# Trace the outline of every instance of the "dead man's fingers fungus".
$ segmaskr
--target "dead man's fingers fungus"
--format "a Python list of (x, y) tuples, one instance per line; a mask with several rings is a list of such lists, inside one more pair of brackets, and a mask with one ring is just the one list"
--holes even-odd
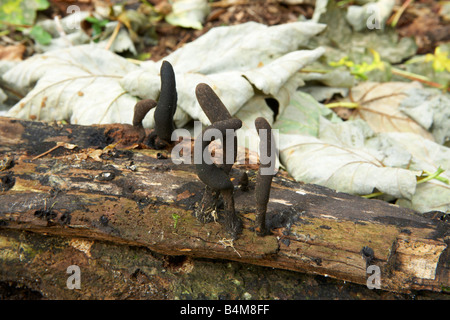
[[(256, 180), (255, 192), (256, 202), (256, 224), (255, 228), (258, 235), (265, 235), (269, 232), (266, 227), (266, 218), (267, 206), (269, 199), (272, 180), (274, 175), (275, 153), (273, 142), (272, 128), (265, 118), (259, 117), (255, 121), (255, 126), (260, 137), (260, 142), (259, 146), (260, 152), (260, 164)], [(262, 158), (263, 153), (266, 157)]]

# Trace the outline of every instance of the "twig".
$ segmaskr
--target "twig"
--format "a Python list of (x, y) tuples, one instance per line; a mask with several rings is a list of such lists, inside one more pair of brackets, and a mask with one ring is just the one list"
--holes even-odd
[(58, 16), (55, 16), (54, 19), (57, 31), (58, 31), (60, 38), (62, 38), (71, 46), (73, 46), (73, 43), (68, 39), (66, 34), (61, 24), (61, 22)]
[(390, 22), (392, 27), (396, 27), (398, 21), (403, 13), (409, 5), (409, 4), (413, 2), (415, 0), (406, 0), (398, 11), (392, 16), (390, 20), (393, 22)]
[(117, 36), (122, 24), (119, 20), (110, 38), (109, 39), (107, 44), (105, 48), (107, 50), (109, 50)]
[(33, 161), (46, 155), (50, 153), (60, 147), (65, 147), (66, 149), (70, 149), (70, 150), (75, 148), (77, 146), (73, 144), (69, 144), (64, 142), (57, 142), (57, 145), (48, 150), (41, 154), (33, 158), (32, 157), (32, 162)]
[(446, 89), (446, 91), (450, 91), (450, 88), (446, 88), (442, 85), (438, 83), (432, 81), (428, 78), (417, 74), (412, 73), (395, 68), (391, 69), (392, 74), (407, 78), (411, 80), (415, 80), (430, 86), (433, 87), (441, 89)]
[(248, 0), (223, 0), (211, 3), (210, 2), (210, 6), (214, 8), (218, 7), (220, 8), (224, 8), (239, 5), (245, 5), (250, 4), (250, 1)]
[(219, 239), (219, 244), (220, 243), (225, 247), (231, 247), (239, 256), (240, 258), (241, 256), (238, 251), (234, 248), (233, 239), (228, 239), (224, 238), (220, 240)]

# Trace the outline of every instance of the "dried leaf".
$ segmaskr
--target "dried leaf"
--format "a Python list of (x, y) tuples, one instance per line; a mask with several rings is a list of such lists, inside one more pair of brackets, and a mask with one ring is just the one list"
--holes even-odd
[(21, 61), (26, 48), (23, 44), (17, 44), (19, 45), (1, 46), (0, 47), (0, 60), (19, 61)]
[[(407, 90), (414, 88), (421, 88), (420, 83), (416, 82), (409, 83), (401, 82), (374, 83), (370, 82), (364, 82), (352, 89), (352, 97), (360, 106), (354, 115), (354, 119), (362, 119), (366, 121), (375, 132), (413, 132), (433, 141), (433, 136), (423, 127), (411, 118), (400, 109), (400, 104), (407, 96)], [(340, 100), (346, 102), (351, 101), (348, 99)]]

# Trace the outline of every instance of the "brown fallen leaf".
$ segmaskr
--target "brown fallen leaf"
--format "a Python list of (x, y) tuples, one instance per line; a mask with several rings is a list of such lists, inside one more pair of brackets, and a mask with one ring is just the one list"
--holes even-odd
[(416, 88), (420, 88), (421, 84), (417, 82), (405, 83), (407, 82), (391, 82), (383, 83), (365, 82), (353, 88), (351, 92), (353, 101), (358, 103), (361, 107), (354, 109), (352, 116), (355, 119), (361, 119), (366, 121), (375, 132), (412, 132), (418, 134), (427, 139), (434, 141), (433, 135), (399, 109), (400, 103), (407, 95), (406, 93), (408, 89)]
[(103, 160), (99, 157), (105, 152), (101, 149), (96, 149), (94, 150), (93, 150), (89, 152), (88, 151), (88, 156), (96, 161), (101, 161)]
[(19, 45), (1, 46), (0, 47), (0, 60), (16, 61), (20, 61), (23, 60), (23, 55), (26, 49), (26, 47), (22, 44), (17, 44)]

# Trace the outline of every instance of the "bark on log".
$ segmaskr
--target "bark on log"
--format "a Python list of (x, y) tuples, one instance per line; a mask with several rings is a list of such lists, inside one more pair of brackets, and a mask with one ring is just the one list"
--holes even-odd
[[(415, 290), (449, 291), (450, 285), (449, 246), (450, 235), (448, 222), (438, 218), (421, 216), (410, 210), (377, 200), (370, 200), (334, 191), (323, 187), (295, 182), (281, 171), (274, 177), (268, 208), (267, 222), (273, 232), (270, 236), (258, 237), (252, 228), (255, 218), (254, 187), (256, 167), (234, 166), (231, 174), (236, 185), (244, 169), (249, 173), (249, 190), (245, 192), (236, 187), (235, 198), (236, 210), (242, 218), (245, 230), (234, 243), (227, 239), (219, 221), (201, 225), (193, 216), (193, 212), (204, 191), (204, 185), (196, 176), (193, 165), (175, 165), (170, 158), (170, 152), (136, 148), (133, 144), (138, 138), (138, 133), (132, 126), (119, 124), (87, 126), (48, 124), (0, 117), (0, 197), (0, 236), (15, 230), (73, 238), (108, 241), (112, 243), (146, 247), (159, 254), (229, 260), (307, 273), (325, 275), (354, 283), (367, 285), (367, 265), (377, 265), (381, 272), (381, 289), (406, 293)], [(364, 247), (369, 247), (375, 252), (371, 261), (364, 260), (361, 252)]]

